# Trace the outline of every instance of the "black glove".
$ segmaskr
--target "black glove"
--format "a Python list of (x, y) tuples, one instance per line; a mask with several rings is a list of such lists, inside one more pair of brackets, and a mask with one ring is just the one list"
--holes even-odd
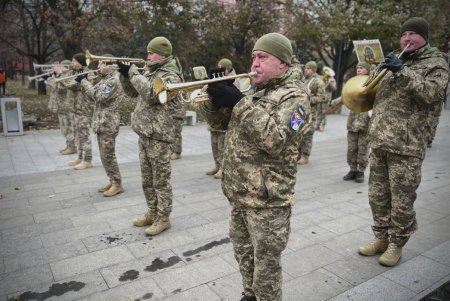
[(117, 64), (119, 68), (118, 70), (125, 78), (129, 78), (128, 72), (129, 72), (131, 65), (124, 64), (119, 61), (118, 60)]
[(208, 85), (207, 90), (215, 107), (219, 108), (222, 107), (232, 108), (245, 96), (237, 87), (226, 82), (219, 82), (213, 83)]
[(79, 83), (81, 83), (82, 80), (88, 77), (87, 76), (86, 74), (82, 74), (78, 75), (75, 79), (75, 81), (77, 81)]
[(385, 58), (385, 61), (383, 65), (382, 64), (382, 68), (388, 69), (388, 70), (393, 72), (394, 73), (401, 70), (404, 66), (403, 64), (397, 56), (393, 53), (389, 53)]

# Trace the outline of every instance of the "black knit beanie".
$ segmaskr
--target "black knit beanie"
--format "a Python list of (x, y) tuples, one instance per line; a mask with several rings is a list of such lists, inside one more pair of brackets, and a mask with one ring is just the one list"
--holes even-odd
[(83, 66), (86, 66), (86, 59), (84, 53), (78, 53), (74, 55), (73, 58), (77, 61)]
[(424, 19), (419, 17), (413, 17), (408, 20), (402, 25), (400, 35), (401, 35), (406, 31), (412, 31), (422, 36), (425, 40), (426, 41), (428, 41), (429, 26), (428, 22)]

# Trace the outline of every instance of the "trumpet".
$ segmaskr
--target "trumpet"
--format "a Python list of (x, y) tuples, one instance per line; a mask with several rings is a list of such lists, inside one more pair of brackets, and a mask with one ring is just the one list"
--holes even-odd
[(43, 69), (50, 69), (56, 66), (60, 67), (64, 67), (69, 68), (72, 66), (69, 64), (34, 64), (33, 62), (33, 67), (35, 70), (40, 68)]
[(83, 75), (92, 73), (99, 72), (99, 70), (88, 70), (88, 71), (80, 73), (75, 74), (70, 76), (64, 77), (59, 78), (55, 80), (55, 84), (56, 83), (66, 80), (78, 77), (79, 75)]
[(112, 62), (123, 61), (131, 63), (145, 63), (146, 61), (147, 60), (136, 58), (126, 58), (116, 57), (100, 56), (94, 55), (89, 52), (89, 50), (86, 50), (85, 54), (87, 66), (88, 65), (92, 62), (95, 61)]
[(54, 71), (49, 71), (51, 72), (48, 72), (34, 76), (28, 76), (28, 79), (30, 82), (34, 80), (41, 81), (43, 80), (42, 77), (49, 76), (54, 73), (52, 72)]
[[(184, 102), (199, 102), (207, 100), (208, 96), (205, 92), (201, 92), (200, 88), (211, 83), (241, 78), (250, 78), (256, 75), (256, 72), (249, 72), (251, 73), (237, 74), (239, 75), (226, 76), (210, 79), (197, 81), (193, 82), (179, 83), (174, 84), (166, 83), (160, 77), (156, 77), (154, 83), (153, 89), (159, 100), (162, 105), (167, 102), (168, 93), (180, 93), (186, 90), (195, 90), (191, 95), (190, 99)], [(248, 87), (250, 88), (240, 92), (246, 92), (252, 87)]]

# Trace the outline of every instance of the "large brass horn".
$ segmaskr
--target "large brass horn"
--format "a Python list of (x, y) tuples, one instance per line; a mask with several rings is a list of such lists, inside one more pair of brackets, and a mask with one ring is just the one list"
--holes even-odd
[[(358, 75), (348, 80), (343, 87), (342, 94), (342, 101), (346, 107), (355, 112), (366, 112), (372, 109), (374, 104), (375, 96), (378, 90), (378, 86), (383, 77), (388, 73), (388, 70), (386, 69), (381, 70), (380, 64), (375, 71), (370, 75)], [(399, 59), (403, 54), (410, 44), (408, 44), (398, 56)]]
[(85, 51), (86, 62), (88, 66), (91, 62), (97, 61), (110, 62), (115, 62), (120, 61), (132, 63), (145, 63), (146, 61), (147, 60), (136, 58), (128, 58), (116, 57), (102, 56), (94, 55), (89, 52), (89, 50)]
[(240, 74), (236, 75), (219, 77), (211, 79), (182, 83), (170, 84), (172, 83), (165, 83), (163, 79), (157, 76), (154, 81), (154, 87), (153, 85), (154, 92), (158, 95), (159, 101), (163, 104), (167, 102), (168, 93), (178, 93), (182, 92), (186, 90), (192, 90), (200, 88), (211, 83), (235, 79), (240, 78), (250, 78), (256, 75), (256, 72), (252, 72), (248, 73)]

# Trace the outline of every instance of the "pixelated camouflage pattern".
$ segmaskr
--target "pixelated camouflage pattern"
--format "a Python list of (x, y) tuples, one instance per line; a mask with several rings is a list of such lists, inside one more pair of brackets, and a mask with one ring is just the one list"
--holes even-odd
[(417, 224), (413, 205), (417, 196), (416, 192), (421, 180), (421, 169), (422, 161), (425, 155), (426, 144), (429, 133), (427, 119), (430, 109), (438, 102), (442, 101), (449, 74), (447, 56), (436, 49), (428, 45), (411, 53), (404, 54), (401, 59), (405, 65), (403, 69), (394, 74), (389, 72), (381, 81), (375, 99), (372, 116), (369, 125), (369, 145), (372, 149), (370, 157), (369, 200), (374, 221), (373, 229), (375, 236), (381, 239), (387, 239), (401, 247), (405, 245), (411, 235), (417, 228)]
[[(161, 77), (167, 83), (181, 83), (181, 78), (175, 61), (172, 57), (168, 57), (161, 66), (145, 75), (141, 75), (135, 65), (132, 65), (129, 71), (129, 80), (132, 86), (139, 94), (138, 102), (134, 111), (132, 119), (132, 129), (141, 137), (146, 137), (161, 141), (174, 142), (174, 135), (173, 118), (172, 114), (176, 106), (180, 105), (177, 93), (169, 93), (166, 105), (161, 104), (157, 96), (153, 90), (153, 83), (156, 76)], [(128, 81), (125, 77), (122, 81)], [(125, 85), (123, 89), (128, 89)]]
[(445, 89), (449, 76), (448, 57), (436, 48), (427, 45), (422, 48), (411, 53), (404, 54), (401, 58), (404, 64), (404, 68), (393, 75), (390, 71), (381, 81), (376, 95), (368, 133), (369, 145), (372, 149), (382, 149), (397, 154), (417, 157), (423, 159), (425, 155), (426, 145), (429, 134), (427, 123), (428, 113), (435, 103), (444, 100)]
[[(292, 72), (291, 68), (278, 78), (274, 78), (267, 83), (265, 87), (261, 88), (253, 95), (242, 98), (235, 106), (228, 124), (228, 129), (226, 134), (223, 167), (222, 189), (234, 207), (257, 208), (264, 208), (286, 206), (292, 206), (297, 169), (298, 146), (301, 139), (300, 130), (295, 131), (291, 126), (290, 121), (293, 114), (297, 112), (300, 104), (304, 107), (303, 122), (302, 127), (309, 121), (310, 108), (309, 99), (304, 84), (294, 79), (289, 79)], [(214, 111), (213, 103), (209, 100), (202, 105)], [(215, 112), (217, 118), (226, 118), (225, 114), (221, 116)]]
[(58, 117), (60, 129), (62, 133), (66, 140), (66, 146), (71, 148), (75, 148), (76, 146), (74, 127), (74, 117), (73, 113), (67, 113), (65, 114), (58, 114)]
[(362, 113), (356, 112), (350, 111), (350, 112), (347, 119), (347, 130), (350, 131), (354, 132), (363, 131), (367, 131), (370, 119), (368, 112), (360, 112)]
[(326, 98), (323, 102), (318, 104), (318, 111), (316, 123), (316, 129), (324, 128), (326, 124), (326, 116), (325, 112), (328, 108), (332, 99), (332, 95), (334, 91), (336, 91), (337, 88), (335, 79), (333, 77), (329, 78), (323, 79), (325, 86), (325, 94)]
[(99, 149), (101, 161), (107, 175), (111, 183), (117, 184), (121, 184), (121, 176), (115, 152), (116, 139), (119, 131), (112, 131), (110, 132), (106, 131), (102, 131), (97, 133), (97, 138)]
[(219, 131), (211, 130), (210, 134), (211, 140), (211, 144), (212, 152), (216, 168), (221, 169), (222, 165), (224, 148), (225, 138), (226, 131)]
[(172, 145), (172, 149), (173, 153), (177, 154), (181, 154), (182, 152), (182, 131), (184, 120), (185, 119), (174, 118), (173, 120), (174, 134), (174, 140)]
[(171, 176), (171, 161), (170, 163), (171, 150), (170, 152), (171, 144), (167, 142), (150, 139), (146, 137), (139, 137), (139, 157), (141, 170), (142, 184), (143, 191), (146, 199), (147, 205), (149, 210), (156, 212), (161, 216), (169, 216), (172, 210), (172, 201), (173, 197), (171, 184), (170, 180)]
[(118, 71), (113, 71), (106, 75), (100, 76), (100, 81), (95, 85), (85, 79), (81, 83), (82, 90), (89, 98), (95, 102), (92, 120), (92, 129), (94, 133), (118, 133), (120, 124), (120, 115), (119, 106), (124, 97), (124, 94), (122, 90), (122, 85), (120, 84), (119, 75), (120, 75)]
[[(74, 113), (74, 108), (75, 100), (71, 97), (73, 97), (73, 94), (68, 92), (68, 89), (63, 85), (59, 84), (55, 84), (55, 87), (58, 91), (57, 104), (58, 102), (58, 112), (63, 114), (70, 113)], [(71, 70), (68, 70), (56, 76), (57, 79), (64, 77), (71, 76), (69, 75), (73, 74)]]
[[(172, 210), (172, 201), (173, 195), (170, 181), (171, 175), (171, 168), (170, 157), (172, 153), (172, 144), (174, 140), (174, 119), (172, 115), (173, 109), (179, 104), (178, 93), (168, 93), (167, 104), (161, 104), (153, 89), (154, 81), (157, 76), (162, 78), (165, 83), (177, 83), (181, 82), (181, 75), (175, 59), (171, 56), (161, 61), (152, 63), (148, 65), (150, 71), (144, 75), (140, 74), (136, 66), (132, 65), (129, 71), (129, 80), (121, 76), (121, 81), (125, 90), (128, 89), (135, 90), (139, 95), (138, 102), (133, 114), (132, 121), (132, 128), (139, 136), (139, 157), (141, 170), (142, 186), (149, 210), (156, 212), (161, 216), (169, 216)], [(132, 95), (134, 92), (126, 92), (127, 95)]]
[(78, 114), (74, 114), (74, 126), (75, 140), (77, 148), (78, 154), (78, 158), (85, 161), (91, 162), (92, 158), (92, 143), (90, 137), (90, 128), (92, 120), (92, 116), (87, 116)]
[(367, 131), (347, 131), (347, 162), (350, 167), (351, 171), (357, 171), (364, 172), (368, 164), (369, 156), (369, 149), (367, 139)]
[(313, 138), (315, 130), (315, 124), (317, 123), (318, 105), (326, 100), (325, 85), (321, 78), (318, 74), (315, 73), (311, 76), (307, 76), (305, 84), (306, 84), (309, 91), (311, 103), (311, 122), (312, 126), (304, 134), (299, 147), (299, 153), (301, 156), (308, 157), (310, 156), (313, 143)]
[[(81, 85), (74, 79), (76, 78), (72, 78), (58, 83), (63, 87), (66, 87), (68, 90), (68, 98), (74, 101), (74, 114), (88, 116), (92, 117), (93, 112), (94, 104), (93, 100), (88, 98), (88, 96), (82, 92)], [(78, 71), (72, 70), (72, 74), (74, 75), (78, 73), (83, 72), (90, 71), (87, 67), (82, 70)], [(88, 80), (92, 81), (96, 76), (88, 76)]]
[(433, 141), (436, 134), (437, 127), (439, 123), (439, 121), (443, 106), (443, 102), (435, 102), (431, 109), (429, 110), (428, 117), (428, 129), (429, 135), (427, 139), (428, 143)]
[(369, 150), (368, 144), (367, 135), (368, 126), (370, 119), (368, 112), (361, 112), (361, 113), (350, 111), (349, 115), (347, 119), (347, 147), (347, 162), (351, 170), (364, 172), (368, 164)]
[(294, 56), (293, 56), (291, 61), (292, 75), (292, 79), (297, 80), (301, 82), (305, 82), (305, 76), (303, 71), (304, 69), (304, 65), (301, 64), (298, 59)]
[(56, 77), (54, 75), (50, 77), (45, 81), (45, 83), (48, 91), (49, 99), (48, 104), (48, 108), (52, 113), (56, 113), (58, 112), (58, 108), (57, 97), (58, 89), (56, 89), (56, 85), (55, 81)]
[(282, 277), (281, 254), (286, 247), (289, 238), (290, 230), (290, 225), (291, 207), (277, 207), (279, 208), (261, 209), (252, 209), (241, 210), (237, 208), (232, 208), (230, 218), (230, 239), (233, 245), (235, 257), (239, 265), (240, 272), (242, 277), (245, 295), (252, 295), (256, 296), (258, 300), (269, 301), (282, 301)]
[(392, 242), (401, 247), (405, 245), (409, 238), (417, 229), (416, 214), (413, 205), (417, 196), (416, 192), (421, 180), (421, 171), (422, 159), (414, 156), (399, 155), (391, 152), (378, 149), (373, 149), (370, 155), (369, 198), (369, 202), (372, 212), (374, 224), (372, 227), (374, 235), (380, 239)]
[(85, 80), (81, 81), (82, 91), (91, 99), (95, 101), (92, 122), (92, 128), (97, 137), (101, 161), (107, 175), (111, 183), (121, 184), (121, 176), (115, 152), (116, 139), (119, 132), (120, 120), (120, 115), (119, 106), (124, 97), (119, 78), (119, 72), (113, 71), (107, 74), (99, 76), (99, 81), (95, 84)]

